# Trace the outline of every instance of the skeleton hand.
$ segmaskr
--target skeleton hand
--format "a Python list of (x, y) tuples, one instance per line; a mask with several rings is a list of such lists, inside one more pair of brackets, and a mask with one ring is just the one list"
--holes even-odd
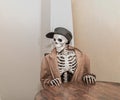
[(60, 86), (61, 82), (62, 83), (60, 79), (61, 78), (57, 78), (50, 81), (50, 83), (51, 86)]
[(92, 74), (86, 74), (88, 75), (84, 75), (82, 78), (83, 82), (88, 85), (89, 84), (94, 85), (96, 82), (96, 76)]

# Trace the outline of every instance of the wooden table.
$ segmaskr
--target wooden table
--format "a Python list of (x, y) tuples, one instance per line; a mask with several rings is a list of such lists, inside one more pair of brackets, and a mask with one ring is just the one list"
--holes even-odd
[(37, 95), (36, 94), (35, 100), (120, 100), (120, 83), (106, 82), (97, 82), (96, 85), (90, 86), (83, 85), (77, 84), (63, 84), (62, 86), (58, 87), (49, 87), (51, 88), (41, 90)]

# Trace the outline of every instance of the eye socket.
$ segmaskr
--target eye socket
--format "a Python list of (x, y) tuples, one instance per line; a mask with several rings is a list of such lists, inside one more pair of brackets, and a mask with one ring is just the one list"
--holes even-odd
[(59, 38), (58, 41), (61, 42), (62, 42), (62, 39)]
[(55, 41), (56, 41), (55, 37), (54, 40)]

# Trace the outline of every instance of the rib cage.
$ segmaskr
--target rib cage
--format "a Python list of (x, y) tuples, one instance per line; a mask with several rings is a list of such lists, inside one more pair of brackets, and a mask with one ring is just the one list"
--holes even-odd
[(76, 55), (74, 51), (72, 50), (66, 50), (66, 49), (62, 52), (57, 54), (57, 58), (58, 66), (61, 76), (63, 73), (65, 73), (64, 78), (65, 82), (67, 82), (67, 74), (64, 72), (67, 72), (67, 71), (73, 74), (74, 74), (74, 73), (76, 69), (77, 64)]

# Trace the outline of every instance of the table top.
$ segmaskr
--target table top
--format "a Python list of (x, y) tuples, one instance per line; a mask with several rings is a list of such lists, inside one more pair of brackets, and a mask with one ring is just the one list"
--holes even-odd
[(36, 94), (35, 100), (120, 100), (120, 83), (108, 82), (96, 82), (96, 84), (94, 85), (85, 85), (74, 83), (75, 84), (71, 83), (64, 84), (59, 87), (50, 87), (46, 89), (41, 90), (37, 95)]

